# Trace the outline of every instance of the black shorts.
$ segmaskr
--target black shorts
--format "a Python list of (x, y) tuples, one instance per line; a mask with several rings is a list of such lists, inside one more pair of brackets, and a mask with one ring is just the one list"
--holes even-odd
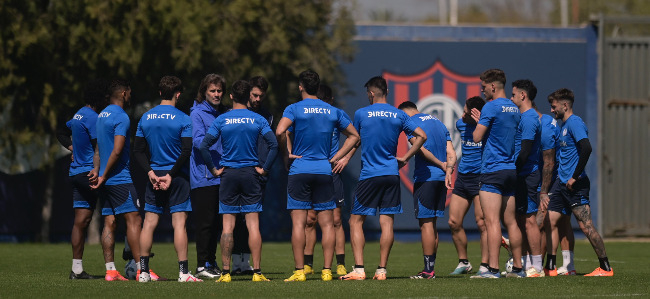
[(574, 183), (573, 187), (573, 191), (568, 190), (565, 183), (563, 183), (558, 179), (556, 179), (549, 193), (549, 201), (548, 210), (565, 214), (569, 214), (572, 208), (582, 205), (589, 205), (589, 201), (590, 181), (588, 177), (584, 177)]
[(379, 214), (398, 214), (402, 213), (400, 185), (399, 176), (395, 175), (388, 175), (384, 176), (372, 177), (358, 182), (355, 192), (355, 198), (351, 214), (358, 215), (370, 215), (375, 216), (379, 207)]
[(470, 173), (458, 173), (456, 179), (452, 193), (470, 201), (472, 201), (475, 196), (479, 195), (480, 183), (480, 174)]
[(516, 170), (512, 169), (513, 170), (501, 170), (489, 173), (481, 174), (480, 184), (480, 191), (485, 191), (502, 195), (503, 196), (513, 196), (515, 192), (516, 176)]
[(139, 202), (137, 193), (133, 183), (124, 183), (126, 184), (110, 185), (104, 185), (99, 192), (99, 196), (103, 203), (102, 208), (102, 216), (113, 215), (117, 215), (132, 212), (139, 212), (140, 203)]
[(444, 217), (445, 204), (446, 202), (447, 188), (444, 181), (428, 181), (424, 182), (416, 182), (414, 185), (414, 192), (413, 196), (414, 202), (415, 216), (417, 219), (426, 218)]
[(306, 210), (310, 209), (319, 210), (333, 210), (336, 206), (335, 202), (332, 200), (334, 191), (333, 180), (331, 175), (319, 174), (295, 174), (288, 176), (288, 184), (287, 188), (288, 192), (287, 209), (302, 209)]
[[(181, 172), (180, 174), (172, 178), (171, 184), (167, 190), (154, 190), (152, 184), (148, 181), (145, 193), (145, 211), (158, 214), (162, 214), (165, 208), (168, 208), (170, 213), (181, 212), (188, 212), (192, 211), (190, 197), (190, 188), (189, 177)], [(158, 176), (164, 176), (169, 170), (154, 170), (154, 173)]]
[(219, 191), (219, 214), (232, 214), (254, 212), (262, 212), (263, 181), (263, 177), (256, 172), (255, 167), (244, 167), (242, 168), (225, 168), (221, 176), (221, 185)]
[(90, 188), (90, 183), (88, 177), (89, 172), (85, 172), (70, 177), (72, 185), (73, 195), (73, 208), (82, 208), (87, 209), (94, 210), (96, 206), (98, 196), (96, 191)]
[(524, 215), (538, 212), (539, 203), (538, 188), (541, 179), (540, 170), (535, 170), (535, 171), (527, 175), (521, 176), (517, 176), (517, 180), (515, 192), (516, 210), (516, 214)]
[(344, 189), (343, 182), (341, 178), (341, 174), (336, 173), (332, 175), (334, 190), (334, 194), (332, 199), (333, 199), (336, 204), (336, 207), (342, 207), (345, 205), (344, 198)]

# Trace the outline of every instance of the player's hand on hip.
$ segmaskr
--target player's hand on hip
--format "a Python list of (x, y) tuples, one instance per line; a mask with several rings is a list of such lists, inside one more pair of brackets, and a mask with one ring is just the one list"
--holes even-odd
[(574, 178), (570, 178), (567, 182), (566, 186), (569, 191), (573, 191), (573, 186), (576, 181)]
[(225, 168), (226, 167), (219, 168), (218, 170), (215, 166), (215, 168), (213, 168), (211, 172), (212, 172), (212, 174), (216, 177), (220, 177), (222, 174)]
[(268, 172), (261, 167), (257, 166), (256, 165), (255, 170), (259, 175), (263, 176), (267, 176), (268, 174)]

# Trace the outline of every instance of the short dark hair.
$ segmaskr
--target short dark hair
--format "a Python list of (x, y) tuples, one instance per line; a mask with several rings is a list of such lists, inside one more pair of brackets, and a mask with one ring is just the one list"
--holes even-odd
[(224, 77), (220, 75), (212, 73), (207, 75), (206, 75), (203, 80), (202, 80), (198, 90), (196, 101), (200, 103), (204, 101), (205, 99), (205, 94), (210, 85), (213, 84), (216, 86), (222, 85), (221, 86), (225, 93), (226, 83), (226, 81)]
[(172, 100), (175, 94), (183, 91), (182, 81), (177, 77), (173, 76), (165, 76), (161, 78), (159, 85), (159, 90), (162, 100)]
[(503, 71), (499, 69), (489, 69), (485, 71), (480, 75), (480, 80), (487, 83), (499, 82), (505, 86), (506, 82), (506, 77), (504, 71)]
[(414, 103), (410, 101), (404, 101), (406, 102), (402, 102), (398, 107), (398, 109), (402, 110), (407, 109), (416, 109), (417, 111), (417, 105)]
[(122, 92), (130, 89), (130, 83), (127, 81), (123, 79), (113, 79), (109, 85), (108, 90), (108, 92), (109, 98), (116, 97)]
[(320, 79), (318, 73), (312, 70), (306, 70), (299, 74), (299, 83), (303, 88), (307, 94), (312, 95), (316, 95), (320, 84)]
[(328, 85), (322, 84), (319, 87), (317, 94), (317, 97), (321, 100), (329, 104), (333, 104), (333, 97), (331, 88)]
[(525, 91), (527, 95), (531, 102), (535, 99), (537, 93), (537, 89), (536, 87), (531, 80), (527, 79), (523, 79), (521, 80), (517, 80), (512, 83), (512, 87), (520, 89)]
[(387, 87), (387, 83), (385, 79), (383, 77), (379, 76), (375, 76), (370, 79), (365, 83), (364, 87), (365, 87), (369, 90), (374, 88), (376, 93), (378, 90), (381, 94), (378, 96), (386, 96), (388, 91)]
[(262, 92), (266, 93), (267, 90), (269, 85), (267, 80), (264, 77), (260, 76), (256, 76), (249, 79), (249, 83), (251, 86), (251, 90), (254, 86), (255, 87), (259, 88)]
[(234, 82), (231, 88), (231, 94), (233, 97), (233, 101), (240, 104), (244, 104), (244, 106), (248, 102), (250, 97), (251, 85), (248, 81), (242, 80), (236, 80), (238, 81)]
[(574, 102), (574, 94), (572, 90), (566, 88), (562, 88), (555, 91), (548, 96), (548, 102), (551, 103), (555, 100), (560, 101), (566, 101), (569, 103), (569, 107), (572, 107)]
[(471, 110), (475, 108), (480, 111), (481, 111), (485, 103), (484, 99), (478, 96), (474, 96), (466, 100), (466, 103), (468, 110)]
[(84, 102), (88, 105), (99, 110), (103, 110), (104, 107), (107, 106), (108, 102), (109, 92), (108, 94), (109, 83), (106, 79), (98, 78), (100, 79), (95, 79), (88, 82), (84, 89), (83, 96)]

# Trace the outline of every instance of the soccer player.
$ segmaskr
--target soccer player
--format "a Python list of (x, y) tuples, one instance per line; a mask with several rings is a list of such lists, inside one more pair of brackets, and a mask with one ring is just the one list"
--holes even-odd
[(72, 118), (66, 122), (65, 127), (56, 133), (60, 144), (72, 152), (72, 161), (70, 165), (69, 175), (72, 184), (73, 194), (74, 222), (71, 235), (71, 241), (73, 257), (72, 264), (72, 269), (69, 276), (70, 279), (94, 279), (95, 277), (84, 271), (82, 261), (87, 230), (97, 203), (97, 193), (90, 188), (90, 183), (97, 179), (99, 168), (99, 157), (95, 155), (95, 149), (97, 145), (96, 122), (98, 114), (107, 104), (107, 82), (99, 79), (89, 82), (84, 91), (85, 106), (78, 110)]
[[(345, 234), (342, 224), (341, 208), (345, 205), (344, 198), (343, 182), (341, 178), (341, 173), (349, 161), (347, 155), (338, 161), (332, 172), (332, 176), (334, 187), (334, 195), (333, 199), (336, 203), (336, 207), (333, 211), (333, 222), (335, 233), (335, 253), (337, 264), (336, 273), (340, 276), (348, 274), (345, 268)], [(313, 253), (317, 239), (316, 230), (317, 219), (315, 210), (309, 209), (305, 231), (306, 237), (306, 244), (304, 252), (305, 266), (304, 268), (305, 274), (313, 274)], [(317, 93), (317, 97), (328, 104), (333, 105), (334, 99), (331, 88), (327, 85), (321, 84)], [(339, 141), (340, 135), (339, 131), (335, 128), (332, 134), (332, 143), (330, 157), (331, 159), (339, 149)], [(347, 113), (343, 112), (343, 116), (347, 117)], [(290, 142), (290, 137), (287, 141)]]
[(115, 79), (109, 86), (109, 104), (99, 115), (96, 123), (97, 137), (97, 149), (100, 160), (99, 176), (96, 181), (91, 183), (91, 189), (99, 189), (99, 195), (103, 202), (102, 214), (104, 218), (104, 227), (101, 238), (107, 272), (104, 280), (111, 281), (120, 281), (127, 280), (117, 270), (114, 263), (114, 232), (116, 228), (116, 215), (122, 215), (126, 221), (127, 233), (127, 240), (136, 260), (140, 260), (140, 248), (139, 243), (142, 221), (138, 208), (140, 204), (137, 195), (136, 190), (132, 182), (129, 167), (130, 129), (130, 120), (123, 108), (131, 101), (131, 89), (129, 83), (120, 79)]
[[(550, 98), (551, 110), (555, 118), (563, 121), (560, 131), (559, 143), (560, 143), (558, 178), (552, 186), (548, 210), (551, 229), (555, 230), (558, 222), (560, 211), (568, 206), (576, 218), (581, 229), (590, 242), (599, 260), (600, 267), (585, 276), (613, 276), (614, 272), (609, 263), (602, 238), (593, 225), (589, 203), (589, 196), (590, 182), (584, 170), (591, 152), (591, 147), (586, 126), (582, 119), (573, 113), (574, 94), (571, 90), (563, 88), (554, 92)], [(558, 244), (551, 244), (551, 249), (547, 254), (554, 254)], [(548, 269), (554, 269), (553, 261), (550, 260)]]
[(516, 214), (517, 221), (522, 234), (522, 252), (527, 253), (524, 257), (525, 261), (531, 260), (531, 263), (526, 263), (526, 277), (544, 277), (542, 269), (541, 236), (539, 227), (537, 223), (537, 213), (539, 209), (539, 200), (537, 192), (540, 182), (539, 160), (541, 151), (540, 145), (541, 141), (541, 125), (538, 113), (533, 107), (537, 89), (531, 80), (515, 80), (512, 84), (512, 101), (519, 109), (521, 117), (515, 137), (515, 148), (517, 179), (515, 192)]
[[(331, 265), (335, 246), (335, 234), (333, 224), (333, 209), (337, 206), (333, 200), (332, 164), (335, 164), (349, 152), (359, 139), (358, 133), (346, 117), (343, 112), (320, 100), (316, 96), (320, 83), (320, 79), (317, 73), (311, 70), (306, 70), (299, 75), (298, 86), (302, 100), (289, 106), (285, 109), (276, 131), (276, 135), (282, 145), (286, 146), (286, 133), (290, 126), (294, 125), (294, 139), (291, 154), (297, 157), (293, 162), (289, 171), (287, 209), (291, 210), (292, 226), (292, 245), (295, 267), (294, 274), (284, 281), (305, 281), (304, 266), (305, 230), (307, 219), (307, 210), (314, 208), (317, 212), (317, 217), (322, 233), (322, 242), (324, 261), (324, 267), (321, 273), (321, 280), (328, 281), (332, 279)], [(330, 159), (332, 133), (335, 127), (348, 137), (336, 155)]]
[[(393, 231), (394, 215), (402, 212), (398, 171), (422, 146), (426, 140), (426, 134), (409, 117), (406, 113), (388, 104), (386, 99), (388, 92), (386, 80), (382, 77), (376, 76), (367, 81), (365, 85), (370, 105), (355, 111), (354, 124), (361, 137), (360, 145), (362, 154), (361, 159), (362, 166), (359, 180), (355, 192), (355, 198), (349, 222), (351, 243), (355, 262), (354, 270), (339, 279), (346, 280), (364, 280), (366, 276), (364, 266), (363, 251), (365, 244), (363, 224), (368, 215), (375, 216), (379, 207), (379, 220), (381, 229), (380, 246), (380, 261), (373, 279), (386, 280), (386, 268), (390, 252), (394, 239)], [(398, 138), (402, 131), (413, 136), (412, 147), (401, 157), (396, 157)]]
[[(480, 77), (483, 91), (487, 102), (480, 113), (480, 118), (475, 118), (478, 123), (473, 133), (474, 142), (482, 142), (483, 146), (479, 198), (485, 219), (488, 241), (488, 272), (480, 273), (471, 278), (499, 278), (499, 252), (501, 244), (501, 218), (508, 231), (514, 260), (513, 272), (507, 275), (512, 276), (525, 277), (521, 262), (521, 232), (517, 225), (515, 217), (514, 186), (516, 182), (515, 155), (515, 148), (514, 144), (517, 127), (521, 116), (517, 107), (511, 100), (506, 98), (504, 87), (506, 82), (505, 72), (498, 69), (489, 69), (482, 73)], [(473, 110), (473, 118), (476, 111)]]
[[(153, 241), (153, 233), (165, 208), (171, 213), (174, 232), (174, 246), (178, 257), (179, 273), (178, 282), (198, 282), (203, 281), (190, 274), (188, 269), (186, 220), (191, 209), (190, 189), (187, 163), (191, 155), (192, 139), (191, 119), (186, 114), (175, 108), (183, 88), (180, 78), (172, 76), (164, 76), (159, 83), (160, 104), (143, 114), (138, 124), (134, 146), (134, 152), (136, 160), (146, 171), (149, 179), (145, 196), (145, 217), (140, 239), (141, 252), (140, 257), (141, 272), (138, 277), (138, 282), (148, 282), (152, 280), (149, 271), (149, 257)], [(149, 160), (146, 154), (147, 148), (152, 156)]]
[[(261, 273), (261, 258), (262, 240), (259, 228), (259, 214), (262, 210), (262, 189), (261, 176), (266, 176), (277, 155), (277, 141), (274, 136), (267, 121), (258, 114), (247, 109), (247, 103), (250, 97), (251, 86), (247, 81), (239, 80), (232, 85), (230, 97), (233, 101), (233, 109), (217, 117), (210, 127), (201, 144), (200, 149), (208, 168), (213, 175), (223, 177), (220, 192), (220, 206), (219, 211), (223, 217), (223, 229), (221, 239), (223, 273), (217, 282), (231, 282), (230, 261), (234, 243), (233, 234), (237, 213), (244, 213), (249, 234), (248, 242), (253, 260), (254, 273), (252, 281), (270, 281)], [(224, 152), (220, 164), (220, 168), (216, 169), (210, 158), (209, 148), (221, 137)], [(267, 144), (268, 154), (264, 165), (260, 165), (257, 150), (257, 142), (260, 135), (264, 138)]]
[(473, 137), (473, 132), (476, 127), (476, 122), (471, 116), (472, 109), (482, 110), (486, 102), (481, 98), (477, 96), (466, 100), (464, 107), (464, 113), (461, 119), (456, 122), (456, 128), (460, 132), (462, 147), (462, 153), (458, 167), (458, 172), (449, 205), (449, 226), (452, 232), (452, 237), (459, 259), (459, 263), (455, 270), (449, 274), (454, 275), (465, 274), (472, 271), (472, 266), (468, 259), (467, 250), (467, 238), (463, 225), (463, 220), (473, 202), (475, 218), (480, 234), (481, 262), (478, 272), (486, 272), (488, 267), (487, 236), (483, 214), (479, 199), (479, 185), (482, 149), (482, 142), (474, 142)]
[[(236, 215), (236, 219), (235, 228), (233, 233), (234, 237), (234, 248), (233, 246), (231, 274), (253, 274), (253, 268), (250, 264), (251, 249), (248, 245), (248, 238), (249, 236), (244, 215), (240, 213)], [(250, 97), (247, 103), (248, 109), (262, 116), (269, 124), (273, 131), (273, 115), (266, 109), (262, 106), (262, 102), (265, 100), (268, 87), (268, 82), (263, 76), (255, 76), (248, 81), (251, 85)], [(263, 136), (259, 136), (257, 143), (257, 151), (260, 165), (265, 165), (268, 154), (268, 148)], [(262, 191), (262, 200), (264, 199), (265, 189), (268, 178), (268, 176), (261, 176), (260, 179)]]
[[(431, 279), (436, 277), (434, 269), (438, 244), (438, 234), (436, 226), (437, 217), (444, 217), (447, 190), (452, 187), (452, 174), (456, 161), (456, 154), (452, 144), (450, 135), (444, 124), (434, 116), (421, 113), (413, 102), (407, 101), (400, 104), (398, 109), (403, 110), (417, 126), (425, 132), (427, 139), (414, 159), (415, 160), (413, 197), (415, 210), (415, 216), (418, 220), (420, 225), (424, 264), (424, 269), (410, 279)], [(412, 144), (415, 140), (415, 137), (410, 135), (406, 136)]]
[[(229, 109), (223, 105), (222, 100), (226, 85), (226, 81), (221, 75), (209, 74), (201, 81), (196, 99), (190, 110), (190, 116), (192, 123), (192, 151), (190, 161), (190, 176), (191, 198), (193, 213), (193, 220), (196, 227), (196, 241), (197, 263), (196, 276), (209, 279), (216, 279), (222, 274), (216, 261), (216, 255), (218, 240), (221, 233), (221, 217), (219, 217), (219, 196), (220, 178), (211, 175), (201, 154), (199, 148), (208, 129), (217, 116), (225, 112)], [(210, 148), (211, 160), (218, 164), (221, 158), (222, 150), (221, 140), (217, 140)]]

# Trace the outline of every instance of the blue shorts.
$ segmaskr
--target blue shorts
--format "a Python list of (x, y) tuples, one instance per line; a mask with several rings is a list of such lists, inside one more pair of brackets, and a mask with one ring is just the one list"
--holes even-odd
[(377, 213), (377, 208), (379, 208), (379, 214), (398, 214), (402, 213), (400, 185), (399, 176), (395, 175), (382, 176), (372, 177), (358, 182), (355, 191), (355, 198), (351, 214), (358, 215), (368, 215), (375, 216)]
[(89, 172), (85, 172), (70, 177), (72, 185), (73, 193), (73, 208), (82, 208), (87, 209), (94, 210), (96, 206), (98, 196), (96, 191), (90, 188), (90, 183), (88, 177)]
[(414, 185), (414, 192), (413, 196), (414, 202), (415, 216), (417, 219), (428, 218), (445, 217), (445, 212), (444, 214), (446, 199), (447, 189), (444, 181), (427, 181), (425, 182), (416, 182)]
[(458, 173), (456, 179), (452, 193), (470, 201), (472, 201), (475, 196), (479, 195), (480, 183), (480, 174), (470, 173)]
[(501, 170), (489, 173), (481, 174), (480, 181), (480, 191), (485, 191), (502, 195), (503, 196), (512, 196), (515, 194), (516, 174), (516, 170), (512, 169), (513, 170)]
[(102, 211), (102, 216), (123, 214), (133, 212), (139, 212), (140, 203), (137, 197), (137, 193), (133, 183), (125, 183), (127, 184), (109, 185), (105, 185), (100, 189), (99, 196), (103, 202)]
[(345, 205), (344, 198), (344, 189), (343, 182), (341, 178), (341, 174), (336, 173), (332, 175), (333, 182), (334, 188), (334, 194), (332, 199), (333, 199), (336, 204), (337, 209), (338, 208), (342, 207)]
[(318, 211), (323, 210), (333, 210), (336, 206), (333, 197), (334, 189), (332, 176), (323, 174), (296, 174), (288, 176), (288, 184), (287, 188), (288, 192), (287, 205), (287, 209), (291, 210), (296, 209), (306, 210), (313, 209)]
[(521, 176), (517, 176), (517, 180), (515, 192), (515, 196), (516, 214), (525, 215), (537, 212), (539, 206), (538, 187), (540, 183), (541, 177), (539, 169), (527, 175)]
[[(169, 213), (184, 212), (191, 212), (190, 189), (189, 179), (187, 175), (181, 173), (177, 176), (172, 178), (171, 186), (166, 190), (154, 190), (151, 182), (147, 182), (147, 188), (145, 192), (145, 211), (158, 214), (162, 214), (165, 208), (169, 208)], [(169, 170), (154, 170), (154, 173), (158, 176), (164, 176)]]
[(262, 212), (263, 182), (264, 178), (257, 173), (254, 167), (244, 167), (242, 168), (226, 168), (223, 172), (221, 178), (221, 185), (219, 191), (219, 214), (232, 214), (256, 212)]
[(568, 190), (565, 184), (558, 179), (556, 179), (549, 193), (549, 201), (548, 210), (558, 212), (566, 215), (570, 214), (571, 210), (575, 207), (583, 205), (589, 205), (589, 201), (590, 181), (588, 177), (585, 177), (576, 181), (573, 186), (573, 191)]

